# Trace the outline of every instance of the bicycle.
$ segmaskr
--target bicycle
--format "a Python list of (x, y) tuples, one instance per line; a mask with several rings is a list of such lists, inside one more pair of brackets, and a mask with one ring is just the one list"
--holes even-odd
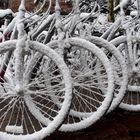
[[(65, 64), (62, 58), (54, 51), (48, 47), (44, 47), (41, 43), (36, 46), (34, 41), (30, 41), (26, 34), (24, 30), (24, 24), (22, 21), (23, 17), (24, 19), (25, 7), (24, 8), (25, 0), (21, 0), (21, 5), (20, 3), (18, 17), (19, 23), (17, 24), (18, 38), (17, 40), (11, 40), (0, 43), (0, 54), (2, 55), (10, 51), (14, 51), (13, 58), (12, 57), (15, 68), (15, 70), (12, 74), (12, 80), (14, 84), (9, 83), (2, 78), (4, 82), (1, 82), (1, 86), (4, 90), (0, 95), (0, 132), (0, 139), (5, 139), (9, 140), (14, 139), (18, 140), (19, 139), (34, 139), (40, 140), (54, 132), (61, 124), (66, 116), (68, 112), (71, 103), (72, 95), (72, 89), (71, 78), (69, 72), (69, 70)], [(49, 59), (57, 66), (58, 70), (57, 70), (60, 74), (60, 79), (61, 87), (60, 91), (57, 91), (55, 95), (58, 97), (60, 97), (61, 107), (58, 108), (50, 99), (51, 94), (50, 93), (53, 88), (57, 87), (57, 85), (53, 86), (47, 90), (47, 87), (43, 88), (38, 87), (35, 81), (30, 82), (29, 80), (28, 73), (23, 73), (30, 67), (26, 63), (26, 58), (31, 57), (32, 50), (40, 53)], [(52, 78), (55, 82), (55, 77), (51, 77)], [(43, 82), (43, 80), (39, 79)], [(37, 77), (40, 78), (42, 77)]]
[[(73, 37), (72, 38), (75, 27), (76, 26), (78, 21), (77, 20), (75, 24), (75, 20), (78, 12), (76, 11), (77, 9), (76, 4), (74, 5), (75, 11), (72, 17), (67, 16), (72, 19), (67, 23), (67, 27), (69, 30), (65, 35), (62, 25), (66, 22), (61, 22), (65, 20), (67, 21), (67, 19), (61, 20), (59, 3), (60, 2), (56, 1), (56, 26), (55, 26), (58, 34), (56, 36), (57, 39), (50, 41), (47, 45), (54, 49), (58, 50), (58, 51), (64, 59), (68, 66), (71, 72), (73, 87), (73, 97), (71, 109), (69, 114), (64, 124), (60, 127), (59, 131), (76, 131), (88, 127), (94, 123), (102, 117), (105, 113), (110, 105), (113, 96), (112, 92), (114, 89), (113, 83), (114, 79), (113, 77), (111, 68), (110, 63), (107, 58), (100, 49), (88, 41), (79, 37)], [(99, 83), (97, 80), (97, 71), (94, 71), (94, 68), (99, 66), (101, 69), (98, 70), (103, 74), (100, 75), (101, 79), (104, 79), (104, 82)], [(106, 90), (106, 94), (103, 94), (101, 90), (100, 92), (99, 84), (102, 84)], [(34, 63), (38, 57), (37, 53), (35, 58), (34, 56), (32, 63), (34, 64)], [(59, 103), (56, 98), (52, 98), (53, 102)], [(68, 32), (68, 35), (69, 33), (70, 37), (66, 37)], [(51, 34), (52, 37), (55, 34)], [(49, 29), (49, 31), (51, 30), (53, 29)], [(48, 35), (49, 37), (49, 33), (48, 31)], [(54, 27), (53, 24), (52, 27)]]
[(124, 35), (123, 35), (112, 40), (111, 41), (118, 49), (122, 54), (127, 65), (127, 67), (128, 75), (129, 79), (126, 91), (126, 94), (119, 107), (129, 111), (139, 111), (139, 90), (140, 92), (139, 85), (139, 36), (138, 38), (139, 32), (139, 9), (140, 9), (139, 5), (139, 1), (136, 1), (138, 6), (138, 10), (137, 8), (138, 13), (137, 13), (136, 17), (132, 18), (129, 19), (131, 20), (126, 20), (125, 21), (124, 16), (122, 16), (120, 26), (121, 24), (124, 30)]

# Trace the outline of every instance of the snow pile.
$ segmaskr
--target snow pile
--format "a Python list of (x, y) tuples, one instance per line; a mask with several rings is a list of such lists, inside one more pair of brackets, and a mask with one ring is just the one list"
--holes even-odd
[(14, 15), (14, 14), (11, 9), (1, 10), (0, 8), (0, 18), (4, 18), (5, 16), (10, 14)]

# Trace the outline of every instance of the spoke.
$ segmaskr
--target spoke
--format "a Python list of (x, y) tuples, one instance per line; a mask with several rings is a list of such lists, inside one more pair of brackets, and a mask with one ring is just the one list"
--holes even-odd
[(33, 101), (34, 103), (40, 106), (53, 111), (53, 112), (58, 113), (57, 111), (44, 105), (36, 101)]
[[(78, 94), (77, 96), (80, 96), (80, 95), (94, 101), (100, 104), (102, 103), (97, 98), (93, 93), (92, 94), (95, 98), (95, 99), (90, 96), (88, 96), (82, 93), (82, 92), (79, 92), (76, 90)], [(96, 100), (95, 100), (96, 99)]]
[[(44, 97), (43, 99), (38, 102), (40, 102), (44, 100), (47, 102), (48, 102), (48, 101), (57, 105), (57, 104), (60, 105), (60, 100), (59, 102), (59, 103), (58, 103), (54, 101), (53, 102), (53, 98), (52, 100), (48, 98)], [(40, 95), (38, 95), (36, 96), (42, 98), (42, 96)], [(65, 98), (61, 98), (59, 99), (63, 99)], [(58, 99), (57, 96), (56, 99)]]
[[(83, 99), (83, 97), (79, 95), (78, 91), (76, 91), (78, 94), (75, 95), (78, 95), (76, 96), (78, 100), (78, 97), (80, 98), (81, 101), (83, 101), (83, 103), (85, 103), (83, 104), (84, 107), (84, 104), (85, 104), (85, 105), (89, 109), (90, 112), (92, 112), (91, 108), (88, 106), (88, 104), (92, 106), (92, 104), (89, 103), (89, 101), (86, 100), (86, 99)], [(82, 106), (82, 104), (80, 104), (80, 108)], [(85, 110), (83, 112), (87, 112)], [(77, 96), (79, 96), (77, 97)], [(95, 108), (95, 107), (94, 107)]]
[[(98, 95), (104, 97), (106, 95), (100, 94), (98, 93), (101, 93), (101, 91), (97, 92), (92, 90), (89, 88), (87, 88), (84, 86), (79, 85), (79, 88), (83, 89), (91, 93), (97, 94)], [(99, 90), (99, 89), (98, 88), (98, 90)]]
[[(3, 124), (5, 119), (9, 111), (14, 108), (15, 104), (19, 101), (18, 97), (16, 97), (15, 99), (13, 98), (13, 101), (12, 102), (10, 102), (9, 107), (6, 112), (0, 117), (0, 121), (2, 119), (0, 127), (2, 127)], [(13, 105), (11, 105), (12, 103), (13, 102)], [(18, 99), (18, 100), (17, 99)], [(11, 105), (11, 106), (10, 105)], [(3, 118), (3, 119), (2, 118)]]
[[(96, 109), (98, 108), (92, 104), (84, 98), (82, 97), (84, 94), (82, 94), (77, 91), (78, 95), (77, 93), (76, 95), (88, 104), (95, 108)], [(85, 96), (85, 97), (94, 101), (100, 104), (102, 103), (97, 99), (98, 100), (96, 100), (88, 96)], [(80, 96), (81, 94), (82, 96)]]

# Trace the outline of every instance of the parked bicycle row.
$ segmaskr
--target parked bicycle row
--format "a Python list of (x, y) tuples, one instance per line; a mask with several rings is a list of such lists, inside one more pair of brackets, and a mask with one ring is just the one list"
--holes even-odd
[[(30, 140), (41, 140), (50, 135), (57, 130), (65, 132), (72, 132), (87, 128), (92, 125), (100, 119), (106, 114), (112, 112), (116, 107), (120, 107), (126, 110), (133, 111), (140, 111), (139, 81), (139, 64), (140, 58), (139, 43), (140, 39), (139, 34), (139, 2), (135, 1), (137, 13), (134, 17), (130, 15), (126, 16), (124, 10), (124, 6), (120, 7), (121, 11), (117, 15), (114, 23), (107, 22), (107, 13), (101, 13), (101, 6), (94, 0), (92, 9), (89, 13), (83, 10), (84, 6), (81, 9), (79, 0), (73, 1), (73, 10), (67, 15), (62, 15), (59, 0), (55, 0), (55, 12), (50, 14), (53, 1), (49, 0), (49, 5), (46, 12), (41, 13), (42, 9), (48, 1), (45, 0), (39, 9), (33, 13), (26, 12), (25, 4), (26, 0), (21, 0), (19, 7), (19, 11), (15, 13), (8, 9), (0, 11), (0, 19), (2, 19), (2, 25), (0, 29), (0, 76), (0, 139), (5, 140)], [(105, 20), (101, 23), (101, 19)]]

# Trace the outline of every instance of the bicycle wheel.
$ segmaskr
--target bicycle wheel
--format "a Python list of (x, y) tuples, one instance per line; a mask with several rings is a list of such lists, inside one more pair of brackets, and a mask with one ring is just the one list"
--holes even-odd
[(103, 48), (103, 50), (107, 56), (111, 63), (113, 70), (113, 71), (115, 78), (115, 82), (114, 97), (111, 105), (108, 111), (109, 112), (113, 110), (119, 105), (123, 98), (125, 94), (126, 88), (128, 83), (128, 79), (127, 68), (126, 64), (121, 54), (114, 45), (103, 39), (98, 37), (96, 37), (92, 36), (88, 38), (88, 40), (96, 45), (101, 48)]
[[(137, 71), (132, 70), (130, 67), (128, 67), (129, 64), (128, 63), (127, 56), (128, 56), (126, 51), (125, 46), (127, 42), (127, 40), (126, 36), (123, 36), (119, 37), (111, 41), (114, 45), (118, 47), (118, 49), (122, 54), (125, 60), (128, 65), (127, 66), (129, 79), (128, 82), (128, 84), (125, 96), (123, 100), (122, 101), (122, 102), (119, 107), (126, 110), (131, 111), (140, 111), (140, 100), (139, 96), (140, 92), (140, 81), (139, 72), (138, 72), (140, 67), (138, 66), (140, 65), (139, 60), (140, 55), (139, 54), (140, 50), (139, 49), (140, 38), (135, 36), (132, 36), (131, 39), (133, 46), (133, 56), (135, 59), (134, 63), (132, 64), (136, 66)], [(137, 46), (134, 46), (135, 45)]]
[[(56, 75), (51, 75), (51, 79), (54, 83), (50, 86), (45, 86), (40, 87), (45, 81), (43, 77), (43, 73), (40, 69), (40, 74), (36, 76), (34, 80), (28, 80), (30, 74), (26, 73), (30, 67), (30, 62), (26, 63), (28, 57), (32, 57), (30, 51), (24, 55), (24, 63), (25, 61), (24, 70), (23, 88), (22, 93), (18, 94), (15, 88), (15, 84), (14, 79), (15, 78), (14, 71), (12, 73), (12, 84), (3, 80), (5, 82), (0, 82), (0, 92), (0, 99), (0, 139), (11, 140), (29, 140), (27, 139), (36, 140), (40, 140), (54, 132), (61, 124), (64, 120), (64, 119), (68, 112), (71, 103), (72, 95), (72, 89), (71, 78), (69, 72), (69, 70), (61, 57), (54, 51), (48, 47), (45, 48), (41, 43), (36, 46), (34, 42), (30, 42), (29, 45), (34, 52), (39, 52), (56, 66), (57, 70), (55, 69), (57, 73), (57, 77), (59, 77), (59, 81), (55, 82)], [(17, 41), (16, 40), (12, 41), (7, 41), (0, 44), (0, 55), (3, 55), (9, 51), (14, 51)], [(51, 93), (59, 98), (59, 102), (61, 103), (61, 106), (57, 107), (56, 103), (55, 103), (50, 99)], [(2, 88), (5, 90), (1, 90)], [(5, 89), (6, 86), (6, 91)]]
[[(110, 106), (111, 102), (113, 98), (114, 82), (114, 78), (112, 70), (111, 65), (105, 54), (103, 53), (101, 49), (100, 49), (90, 42), (83, 39), (77, 38), (68, 38), (65, 45), (65, 40), (63, 43), (61, 42), (64, 46), (64, 59), (68, 66), (71, 72), (73, 87), (73, 98), (70, 112), (66, 120), (59, 130), (62, 131), (68, 132), (77, 131), (88, 127), (94, 123), (98, 120), (103, 116)], [(58, 48), (60, 42), (58, 41), (54, 41), (46, 45), (54, 49)], [(97, 74), (97, 68), (95, 67), (99, 67), (101, 69), (98, 69), (100, 74), (99, 78)], [(104, 87), (105, 95), (100, 88), (102, 84), (103, 89)], [(100, 84), (99, 79), (102, 79), (101, 82)]]

